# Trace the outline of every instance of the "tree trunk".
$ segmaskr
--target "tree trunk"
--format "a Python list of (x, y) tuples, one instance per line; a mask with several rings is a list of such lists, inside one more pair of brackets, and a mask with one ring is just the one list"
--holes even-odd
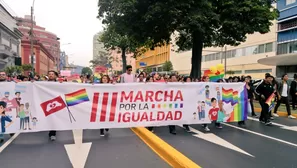
[(201, 32), (195, 31), (192, 35), (192, 44), (193, 42), (192, 51), (192, 60), (191, 62), (192, 64), (190, 76), (194, 79), (200, 79), (201, 77), (201, 64), (202, 58), (203, 40), (203, 36)]
[(125, 73), (126, 71), (127, 62), (126, 59), (126, 48), (121, 48), (122, 52), (122, 62), (123, 66), (122, 67), (122, 72)]

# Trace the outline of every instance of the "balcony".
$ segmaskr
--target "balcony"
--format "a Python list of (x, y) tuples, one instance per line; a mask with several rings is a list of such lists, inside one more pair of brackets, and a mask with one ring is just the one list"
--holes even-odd
[(16, 54), (14, 51), (12, 51), (11, 47), (1, 44), (0, 45), (0, 59), (7, 59), (8, 57), (12, 57), (17, 56), (17, 52)]

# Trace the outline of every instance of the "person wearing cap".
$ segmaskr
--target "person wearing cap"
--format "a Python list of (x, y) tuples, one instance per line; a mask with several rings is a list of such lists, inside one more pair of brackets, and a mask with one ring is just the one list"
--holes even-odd
[(289, 103), (289, 87), (287, 82), (288, 80), (288, 76), (289, 75), (285, 74), (283, 75), (282, 76), (282, 82), (278, 85), (277, 89), (278, 97), (279, 98), (275, 107), (274, 110), (273, 116), (278, 117), (280, 116), (277, 113), (278, 108), (280, 105), (282, 103), (286, 105), (286, 109), (288, 114), (288, 118), (293, 119), (297, 118), (291, 115), (291, 111)]
[(292, 99), (292, 106), (293, 110), (296, 110), (297, 93), (297, 74), (294, 74), (294, 79), (291, 83), (290, 88), (290, 92)]
[(269, 106), (266, 102), (270, 96), (274, 93), (275, 93), (275, 90), (272, 84), (273, 76), (270, 75), (270, 74), (265, 77), (265, 81), (264, 79), (257, 87), (256, 90), (255, 90), (258, 95), (259, 93), (259, 102), (261, 106), (262, 110), (261, 109), (261, 114), (259, 120), (260, 121), (265, 123), (265, 125), (271, 125), (272, 123), (270, 120)]

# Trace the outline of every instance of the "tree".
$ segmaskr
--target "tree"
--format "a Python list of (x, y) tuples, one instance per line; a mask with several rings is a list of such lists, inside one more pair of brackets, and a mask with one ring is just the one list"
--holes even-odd
[(113, 50), (118, 49), (121, 54), (122, 59), (123, 67), (122, 71), (125, 72), (127, 63), (126, 60), (126, 53), (135, 51), (134, 44), (132, 40), (128, 38), (128, 36), (117, 33), (114, 28), (113, 25), (109, 25), (109, 26), (105, 28), (103, 33), (98, 40), (103, 43), (104, 43), (104, 47), (108, 50)]
[(90, 67), (95, 68), (97, 66), (105, 66), (111, 62), (109, 61), (113, 58), (110, 55), (110, 53), (101, 51), (99, 51), (98, 55), (96, 55), (94, 59), (90, 61), (90, 65), (91, 63)]
[(92, 68), (86, 67), (85, 66), (82, 70), (81, 74), (84, 75), (92, 75), (93, 73), (91, 69)]
[[(99, 7), (99, 18), (102, 18), (102, 23), (106, 25), (113, 24), (116, 30), (123, 28), (129, 38), (132, 38), (139, 43), (144, 43), (149, 40), (152, 47), (170, 43), (173, 38), (181, 51), (192, 49), (191, 70), (190, 76), (196, 78), (201, 77), (201, 65), (202, 51), (203, 47), (219, 46), (230, 45), (235, 46), (246, 40), (246, 34), (251, 34), (255, 32), (265, 33), (269, 32), (269, 27), (273, 24), (270, 22), (278, 17), (278, 13), (276, 9), (272, 7), (272, 3), (276, 3), (276, 0), (211, 0), (159, 0), (154, 0), (146, 1), (140, 0), (128, 1), (122, 0), (116, 1), (104, 0), (100, 0), (98, 5)], [(176, 31), (178, 36), (172, 36)]]
[(166, 61), (163, 65), (162, 67), (163, 71), (172, 71), (173, 70), (173, 66), (171, 61)]
[(151, 67), (146, 67), (145, 70), (145, 72), (149, 74), (153, 72), (151, 71), (153, 71)]
[(32, 69), (32, 65), (30, 64), (22, 64), (21, 66), (24, 72), (25, 71), (31, 71)]

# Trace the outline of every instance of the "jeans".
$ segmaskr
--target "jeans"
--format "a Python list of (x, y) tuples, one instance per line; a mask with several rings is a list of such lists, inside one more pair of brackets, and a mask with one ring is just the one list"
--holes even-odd
[(286, 108), (288, 115), (291, 115), (291, 111), (289, 103), (289, 101), (288, 97), (281, 97), (281, 99), (277, 101), (277, 103), (274, 109), (274, 113), (277, 113), (278, 108), (280, 105), (282, 103), (286, 105)]
[(262, 107), (261, 114), (259, 120), (262, 121), (266, 122), (270, 121), (270, 116), (268, 103), (267, 105), (264, 100), (260, 100), (259, 103), (260, 101), (261, 109)]
[(24, 129), (25, 118), (20, 118), (20, 130)]
[(292, 96), (292, 108), (295, 109), (296, 108), (296, 104), (297, 98), (295, 94), (291, 94)]

